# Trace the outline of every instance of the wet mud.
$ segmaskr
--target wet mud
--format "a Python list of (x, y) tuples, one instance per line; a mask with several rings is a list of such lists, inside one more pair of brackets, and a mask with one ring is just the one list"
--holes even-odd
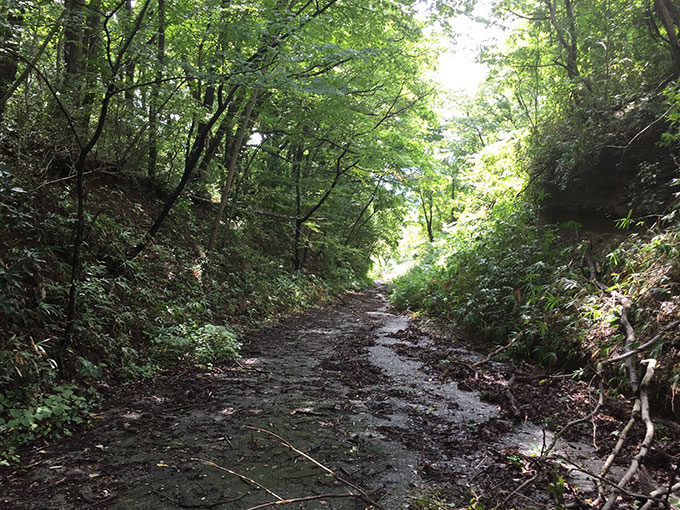
[[(538, 394), (517, 394), (521, 417), (510, 412), (501, 392), (510, 375), (508, 366), (491, 362), (481, 377), (464, 367), (484, 357), (424, 331), (411, 319), (388, 308), (385, 287), (378, 285), (362, 292), (348, 293), (338, 304), (299, 315), (246, 337), (240, 366), (218, 368), (210, 372), (191, 371), (165, 375), (152, 382), (114, 388), (92, 420), (93, 426), (65, 439), (39, 444), (23, 452), (21, 465), (1, 470), (0, 507), (16, 509), (81, 509), (90, 508), (140, 509), (206, 508), (244, 510), (280, 499), (326, 496), (287, 507), (311, 509), (353, 509), (369, 507), (365, 500), (340, 496), (354, 490), (272, 436), (252, 428), (269, 430), (362, 490), (385, 509), (405, 509), (437, 499), (464, 509), (477, 494), (495, 494), (500, 502), (531, 474), (524, 461), (552, 439), (549, 430), (539, 425), (542, 413), (550, 413), (569, 396), (562, 385), (544, 384)], [(585, 433), (561, 441), (558, 449), (579, 465), (597, 467), (601, 460)], [(515, 508), (553, 508), (551, 494), (537, 486)], [(567, 480), (570, 490), (587, 496), (592, 481), (574, 471)], [(549, 408), (541, 411), (536, 398)]]

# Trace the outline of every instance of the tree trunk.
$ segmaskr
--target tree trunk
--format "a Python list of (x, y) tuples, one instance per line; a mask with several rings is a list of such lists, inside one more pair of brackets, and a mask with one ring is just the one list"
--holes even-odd
[[(175, 202), (185, 187), (200, 160), (209, 132), (225, 111), (232, 100), (240, 85), (233, 85), (227, 97), (219, 106), (203, 129), (199, 130), (193, 143), (187, 140), (188, 148), (184, 171), (179, 183), (167, 200), (164, 207), (142, 240), (128, 252), (128, 258), (133, 259), (139, 254), (158, 231), (167, 217)], [(283, 34), (277, 33), (273, 39), (256, 50), (245, 62), (246, 67), (261, 61), (267, 62), (267, 57), (274, 59), (271, 51), (279, 46), (295, 33), (336, 4), (338, 0), (327, 0), (324, 5), (316, 4), (315, 11), (306, 16), (305, 20), (296, 27)], [(302, 11), (296, 14), (301, 15)]]
[(86, 85), (82, 103), (84, 114), (89, 120), (91, 111), (90, 111), (95, 99), (95, 95), (96, 81), (98, 77), (97, 64), (95, 57), (100, 45), (102, 24), (100, 12), (101, 0), (92, 0), (89, 5), (89, 12), (83, 37), (83, 47), (86, 51), (86, 57), (85, 61), (86, 73), (85, 79)]
[(362, 209), (359, 214), (355, 221), (351, 224), (347, 235), (344, 243), (348, 246), (358, 231), (358, 227), (363, 216), (366, 212), (375, 199), (382, 184), (382, 176), (378, 181), (375, 188), (372, 193), (368, 201)]
[[(128, 59), (124, 66), (125, 74), (125, 81), (127, 89), (124, 94), (125, 98), (131, 108), (133, 105), (133, 95), (134, 95), (132, 87), (134, 83), (135, 63), (134, 59)], [(125, 2), (126, 20), (132, 20), (133, 8), (133, 0), (126, 0)]]
[(680, 40), (679, 42), (675, 26), (675, 22), (680, 22), (680, 20), (674, 20), (668, 7), (668, 6), (664, 0), (654, 0), (654, 3), (657, 13), (661, 20), (667, 34), (672, 60), (674, 76), (676, 77), (680, 77)]
[(305, 221), (302, 219), (301, 202), (301, 174), (302, 160), (304, 156), (304, 149), (302, 144), (291, 147), (292, 163), (292, 167), (295, 190), (295, 204), (296, 206), (295, 219), (296, 217), (295, 226), (293, 252), (293, 266), (296, 271), (301, 269), (302, 263), (300, 253), (301, 248), (300, 243), (302, 235), (302, 227)]
[(64, 5), (66, 12), (66, 18), (64, 24), (64, 75), (61, 86), (62, 91), (66, 93), (79, 89), (77, 85), (82, 73), (82, 38), (84, 20), (83, 13), (83, 3), (79, 0), (65, 0)]
[(214, 250), (219, 229), (229, 196), (237, 163), (239, 158), (241, 149), (247, 133), (253, 109), (257, 101), (259, 91), (255, 90), (252, 95), (247, 105), (243, 114), (242, 121), (240, 125), (233, 144), (231, 150), (227, 172), (227, 177), (225, 185), (222, 191), (220, 203), (214, 220), (212, 226), (209, 240), (207, 250), (209, 252)]
[[(2, 120), (7, 100), (11, 95), (16, 76), (18, 69), (18, 56), (3, 52), (0, 52), (0, 98), (2, 98), (2, 102), (0, 102), (0, 120)], [(11, 52), (17, 52), (19, 45), (18, 33), (20, 34), (20, 28), (23, 23), (23, 14), (8, 12), (0, 12), (0, 21), (6, 21), (6, 23), (0, 23), (0, 46), (5, 48)]]
[(157, 128), (157, 114), (159, 91), (161, 86), (160, 82), (163, 76), (163, 69), (165, 58), (165, 0), (158, 0), (158, 30), (157, 35), (158, 39), (157, 44), (157, 61), (156, 84), (152, 86), (149, 114), (149, 156), (147, 172), (149, 177), (155, 177), (157, 170), (158, 151), (157, 140), (158, 135)]
[[(17, 89), (27, 78), (45, 51), (47, 47), (58, 31), (65, 16), (65, 10), (63, 10), (38, 50), (30, 61), (26, 60), (27, 64), (24, 70), (19, 77), (15, 79), (13, 83), (9, 83), (12, 75), (11, 67), (4, 69), (5, 59), (11, 56), (0, 53), (0, 120), (1, 120), (7, 103)], [(5, 45), (5, 47), (11, 48), (10, 43), (3, 42), (2, 36), (0, 38), (0, 45)], [(7, 77), (9, 85), (5, 85), (3, 78)], [(16, 69), (13, 74), (16, 75)]]
[[(79, 290), (82, 270), (82, 254), (85, 218), (85, 205), (84, 172), (88, 156), (96, 145), (103, 131), (110, 103), (116, 92), (113, 79), (109, 84), (101, 103), (97, 123), (93, 133), (86, 144), (81, 145), (76, 165), (76, 196), (77, 204), (76, 221), (74, 225), (71, 264), (71, 274), (68, 298), (66, 308), (66, 324), (63, 336), (60, 341), (56, 356), (61, 376), (65, 375), (64, 357), (71, 342), (77, 317), (77, 298)], [(141, 26), (141, 22), (148, 8), (150, 0), (146, 0), (141, 9), (134, 26), (128, 35), (117, 56), (112, 66), (112, 76), (116, 76), (120, 69), (123, 58), (131, 43)]]
[[(225, 119), (220, 124), (215, 134), (207, 145), (204, 156), (197, 170), (198, 176), (205, 174), (210, 163), (216, 154), (219, 147), (227, 134), (233, 130), (233, 125), (236, 121), (235, 117), (237, 112), (237, 106), (236, 102), (232, 102), (227, 110)], [(231, 150), (231, 144), (228, 140), (225, 144), (225, 166), (229, 166), (229, 162)]]
[(546, 0), (548, 5), (550, 21), (556, 33), (559, 42), (566, 54), (565, 62), (560, 65), (566, 69), (569, 80), (572, 81), (580, 75), (578, 64), (578, 49), (574, 15), (571, 0), (564, 0), (567, 29), (565, 29), (557, 18), (557, 0)]
[(433, 228), (433, 196), (431, 191), (426, 194), (421, 190), (420, 192), (421, 206), (423, 210), (425, 224), (429, 242), (431, 243), (434, 241)]

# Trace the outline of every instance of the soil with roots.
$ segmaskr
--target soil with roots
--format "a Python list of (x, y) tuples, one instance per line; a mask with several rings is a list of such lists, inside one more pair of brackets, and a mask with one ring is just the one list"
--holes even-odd
[[(385, 509), (434, 508), (530, 508), (587, 507), (597, 496), (590, 472), (598, 472), (628, 415), (626, 398), (609, 396), (605, 408), (591, 420), (570, 429), (558, 442), (550, 462), (541, 459), (541, 452), (565, 423), (588, 414), (597, 395), (587, 382), (527, 365), (518, 366), (491, 361), (472, 366), (486, 357), (454, 339), (430, 331), (424, 324), (388, 308), (385, 286), (378, 285), (361, 292), (351, 292), (335, 304), (296, 316), (245, 337), (240, 364), (206, 371), (182, 370), (166, 373), (152, 380), (108, 389), (103, 407), (93, 414), (90, 427), (64, 439), (39, 443), (23, 450), (21, 465), (1, 469), (0, 508), (31, 510), (105, 508), (128, 509), (202, 508), (246, 510), (283, 500), (305, 499), (287, 504), (289, 508), (322, 509), (363, 509), (378, 505)], [(661, 427), (643, 468), (628, 490), (637, 493), (671, 482), (680, 457), (677, 430)], [(610, 475), (615, 482), (625, 470), (644, 432), (636, 426), (622, 455)], [(631, 498), (622, 498), (617, 508), (632, 508)]]

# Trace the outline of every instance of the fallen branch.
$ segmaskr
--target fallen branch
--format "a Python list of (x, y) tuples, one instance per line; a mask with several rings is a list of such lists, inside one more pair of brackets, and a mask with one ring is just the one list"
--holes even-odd
[(639, 510), (649, 510), (654, 503), (658, 502), (657, 497), (666, 495), (670, 494), (676, 491), (680, 491), (680, 482), (679, 482), (669, 487), (660, 488), (650, 493), (648, 500)]
[(311, 496), (281, 500), (265, 503), (252, 507), (247, 508), (246, 510), (257, 510), (268, 507), (309, 501), (322, 499), (341, 498), (346, 498), (350, 497), (363, 499), (362, 495), (349, 492), (345, 494), (327, 494)]
[(637, 349), (630, 350), (620, 355), (608, 359), (603, 363), (612, 363), (626, 359), (635, 355), (651, 347), (664, 337), (662, 336), (668, 331), (675, 328), (680, 324), (680, 320), (677, 320), (666, 325), (653, 337), (648, 341), (636, 348)]
[[(603, 478), (607, 475), (614, 461), (622, 449), (623, 446), (632, 427), (637, 419), (638, 414), (640, 410), (640, 400), (636, 398), (631, 414), (630, 419), (620, 433), (617, 443), (601, 468), (599, 475)], [(604, 498), (604, 487), (602, 484), (602, 480), (599, 480), (598, 487), (599, 496), (597, 501), (601, 502)]]
[[(590, 471), (583, 468), (567, 458), (559, 457), (550, 457), (557, 462), (569, 464), (571, 466), (571, 470), (580, 472), (599, 481), (612, 487), (616, 487), (616, 483)], [(622, 488), (616, 488), (624, 495), (633, 499), (648, 499), (653, 503), (662, 503), (662, 500), (655, 496), (632, 492)], [(590, 505), (592, 508), (596, 508), (600, 505), (597, 500)]]
[(157, 490), (153, 490), (152, 492), (161, 498), (181, 508), (190, 508), (209, 509), (229, 503), (241, 500), (248, 494), (243, 494), (235, 498), (225, 499), (212, 503), (198, 503), (194, 504), (188, 503), (182, 503), (176, 500), (169, 497)]
[(473, 364), (472, 367), (477, 367), (490, 361), (492, 358), (508, 349), (517, 341), (518, 337), (515, 337), (507, 344), (496, 349), (488, 354), (486, 358)]
[[(632, 304), (629, 298), (616, 291), (612, 291), (610, 295), (620, 302), (622, 306), (621, 310), (620, 321), (626, 332), (626, 338), (624, 347), (625, 351), (631, 351), (634, 343), (636, 339), (634, 331), (629, 319), (629, 312)], [(632, 356), (628, 356), (624, 358), (629, 377), (629, 382), (633, 392), (637, 392), (639, 384), (639, 376)]]
[[(654, 359), (647, 360), (647, 368), (639, 389), (640, 411), (641, 417), (645, 425), (646, 431), (645, 436), (638, 452), (631, 462), (629, 468), (617, 485), (617, 489), (622, 489), (628, 484), (638, 470), (641, 461), (645, 458), (652, 441), (654, 433), (654, 426), (649, 414), (649, 406), (647, 388), (653, 376), (657, 361)], [(616, 490), (608, 499), (602, 510), (611, 510), (617, 498), (618, 494)]]
[(375, 501), (361, 489), (351, 482), (345, 479), (312, 457), (293, 446), (292, 444), (282, 437), (268, 430), (262, 428), (249, 426), (245, 425), (244, 428), (255, 431), (267, 434), (275, 438), (285, 446), (314, 464), (315, 465), (335, 478), (335, 479), (358, 492), (360, 498), (377, 509), (381, 510), (385, 510), (380, 504)]
[(263, 490), (269, 494), (274, 497), (279, 501), (284, 501), (284, 499), (266, 487), (260, 484), (256, 481), (246, 476), (224, 467), (218, 465), (213, 462), (201, 459), (195, 458), (191, 460), (198, 461), (205, 465), (211, 466), (217, 469), (221, 470), (237, 477), (246, 482), (251, 484), (260, 489)]

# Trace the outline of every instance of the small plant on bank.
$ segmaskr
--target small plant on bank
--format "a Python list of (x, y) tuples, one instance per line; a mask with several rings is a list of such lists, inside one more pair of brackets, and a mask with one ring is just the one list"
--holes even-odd
[(0, 443), (2, 450), (0, 457), (0, 465), (7, 465), (18, 460), (16, 447), (39, 438), (54, 438), (71, 435), (73, 428), (86, 422), (91, 404), (93, 395), (82, 395), (74, 384), (62, 384), (54, 387), (52, 393), (39, 395), (34, 398), (29, 406), (25, 406), (26, 397), (19, 392), (9, 391), (0, 394)]
[(155, 340), (158, 354), (164, 357), (171, 357), (185, 360), (204, 365), (218, 363), (227, 363), (239, 358), (238, 351), (242, 345), (237, 341), (237, 334), (228, 326), (209, 324), (198, 327), (188, 323), (177, 326), (161, 329)]

